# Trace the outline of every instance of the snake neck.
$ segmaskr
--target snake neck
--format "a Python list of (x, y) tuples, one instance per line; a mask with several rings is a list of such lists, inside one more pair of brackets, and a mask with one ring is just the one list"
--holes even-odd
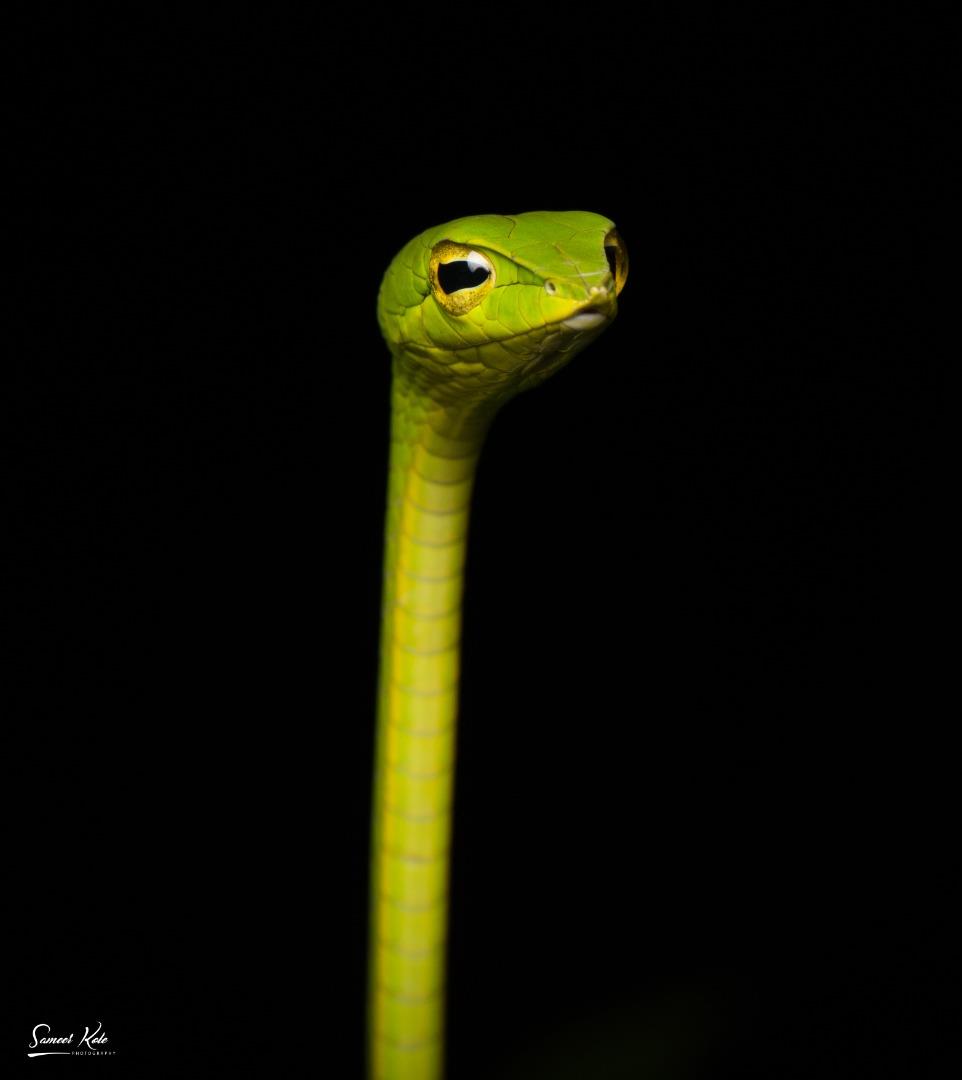
[(494, 408), (488, 403), (453, 404), (434, 400), (406, 374), (404, 364), (394, 361), (390, 462), (385, 538), (384, 581), (373, 824), (369, 1020), (369, 1074), (372, 1080), (437, 1080), (443, 1069), (445, 950), (463, 580), (470, 501), (478, 457)]

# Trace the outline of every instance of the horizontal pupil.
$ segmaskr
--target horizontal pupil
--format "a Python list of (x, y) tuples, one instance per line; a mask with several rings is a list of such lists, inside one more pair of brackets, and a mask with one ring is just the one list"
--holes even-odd
[(605, 245), (605, 252), (612, 277), (616, 277), (617, 261), (617, 248), (614, 246)]
[(448, 295), (461, 290), (476, 287), (484, 283), (489, 276), (490, 271), (482, 266), (471, 267), (466, 260), (457, 260), (451, 262), (439, 264), (437, 274), (439, 284), (443, 292)]

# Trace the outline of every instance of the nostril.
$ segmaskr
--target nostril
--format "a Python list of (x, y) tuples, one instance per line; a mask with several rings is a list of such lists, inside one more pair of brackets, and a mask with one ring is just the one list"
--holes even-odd
[(553, 281), (547, 280), (544, 284), (545, 291), (550, 295), (555, 295), (557, 291), (557, 287)]

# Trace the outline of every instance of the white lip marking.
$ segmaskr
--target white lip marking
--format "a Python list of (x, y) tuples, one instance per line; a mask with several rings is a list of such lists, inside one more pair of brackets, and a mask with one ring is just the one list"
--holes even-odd
[(584, 312), (575, 315), (563, 321), (562, 324), (566, 328), (574, 330), (585, 330), (591, 328), (596, 327), (605, 321), (605, 315), (599, 312)]

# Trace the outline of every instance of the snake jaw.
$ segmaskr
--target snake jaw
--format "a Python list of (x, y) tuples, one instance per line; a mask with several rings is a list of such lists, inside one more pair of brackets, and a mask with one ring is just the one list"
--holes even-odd
[(577, 309), (565, 318), (548, 323), (545, 327), (546, 334), (535, 344), (531, 357), (514, 373), (519, 389), (525, 389), (538, 384), (567, 364), (589, 342), (607, 327), (615, 316), (617, 308), (613, 292), (599, 287), (593, 287)]
[(562, 321), (561, 325), (570, 330), (586, 330), (595, 328), (607, 321), (608, 317), (605, 313), (596, 309), (588, 308)]

